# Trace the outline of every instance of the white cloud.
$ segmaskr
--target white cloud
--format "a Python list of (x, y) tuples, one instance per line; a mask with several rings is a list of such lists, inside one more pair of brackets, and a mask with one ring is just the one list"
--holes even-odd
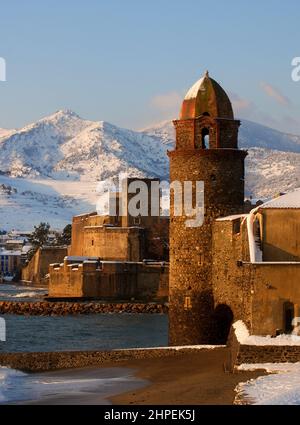
[(279, 90), (270, 84), (265, 82), (261, 82), (260, 85), (262, 89), (268, 96), (272, 98), (278, 103), (284, 106), (289, 106), (291, 103), (290, 99), (282, 94)]

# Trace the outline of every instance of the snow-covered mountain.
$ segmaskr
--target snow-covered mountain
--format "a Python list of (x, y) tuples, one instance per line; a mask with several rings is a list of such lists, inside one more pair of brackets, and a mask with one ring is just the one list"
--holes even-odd
[(160, 140), (141, 133), (119, 128), (106, 122), (95, 122), (82, 119), (73, 112), (68, 110), (58, 112), (35, 123), (27, 126), (10, 134), (0, 137), (0, 173), (15, 177), (28, 177), (32, 178), (41, 177), (61, 179), (81, 180), (85, 178), (89, 180), (101, 180), (128, 169), (130, 174), (161, 176), (166, 177), (168, 173), (167, 159), (165, 155), (165, 149)]
[(95, 122), (82, 119), (73, 112), (68, 110), (58, 112), (35, 123), (18, 130), (6, 130), (0, 133), (0, 228), (8, 229), (15, 228), (21, 229), (31, 228), (42, 220), (47, 220), (55, 227), (61, 227), (69, 222), (74, 214), (95, 210), (99, 196), (96, 191), (98, 182), (126, 173), (130, 176), (147, 177), (145, 176), (168, 178), (168, 160), (165, 147), (159, 138), (155, 138), (143, 133), (119, 128), (106, 122)]
[(4, 129), (0, 128), (0, 138), (5, 137), (3, 136), (7, 136), (13, 133), (16, 130), (12, 130)]
[[(71, 111), (61, 111), (18, 130), (0, 130), (0, 228), (30, 229), (41, 221), (49, 221), (52, 226), (58, 228), (68, 223), (73, 215), (87, 211), (94, 210), (99, 196), (96, 191), (97, 182), (115, 177), (122, 172), (131, 176), (167, 178), (169, 165), (166, 151), (174, 146), (175, 134), (172, 123), (168, 121), (140, 131), (134, 131), (123, 129), (103, 121), (96, 122), (83, 119)], [(285, 191), (299, 186), (300, 156), (300, 136), (289, 135), (249, 121), (243, 121), (240, 131), (240, 147), (248, 149), (249, 153), (246, 164), (246, 193), (256, 198), (267, 198), (280, 191)]]

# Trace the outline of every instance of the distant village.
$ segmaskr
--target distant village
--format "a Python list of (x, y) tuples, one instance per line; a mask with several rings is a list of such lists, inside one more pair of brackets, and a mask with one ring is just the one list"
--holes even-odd
[(21, 271), (22, 267), (26, 265), (27, 260), (28, 252), (31, 248), (28, 239), (32, 232), (31, 231), (21, 232), (15, 230), (8, 232), (1, 232), (0, 237), (0, 257), (1, 261), (0, 272), (0, 282), (7, 282), (19, 280), (21, 276)]
[[(40, 247), (33, 240), (35, 232), (31, 230), (25, 231), (12, 230), (10, 231), (0, 231), (0, 283), (18, 282), (22, 281), (22, 269), (23, 271)], [(49, 231), (46, 232), (47, 245), (53, 246), (57, 245), (58, 241), (62, 236), (63, 232), (55, 231), (51, 231), (49, 227)], [(36, 226), (37, 229), (42, 229), (46, 224), (42, 223)], [(25, 283), (33, 283), (31, 279), (30, 281), (23, 281)], [(42, 246), (42, 239), (40, 243)], [(36, 282), (39, 284), (42, 282)]]

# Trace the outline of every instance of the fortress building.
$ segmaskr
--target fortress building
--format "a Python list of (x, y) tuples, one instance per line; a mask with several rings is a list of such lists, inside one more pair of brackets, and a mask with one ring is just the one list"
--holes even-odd
[(171, 202), (170, 240), (170, 344), (194, 344), (211, 342), (212, 334), (212, 317), (214, 308), (212, 282), (212, 228), (213, 222), (216, 218), (243, 211), (244, 197), (244, 160), (247, 152), (238, 149), (238, 132), (240, 121), (235, 120), (230, 100), (220, 85), (209, 76), (207, 72), (188, 92), (183, 102), (179, 120), (174, 121), (176, 132), (176, 149), (169, 153), (170, 163), (170, 181), (181, 181), (204, 182), (204, 193), (205, 211), (204, 224), (197, 228), (188, 228), (185, 223), (187, 216), (175, 217), (172, 213), (172, 197)]
[[(101, 215), (94, 212), (73, 217), (72, 230), (72, 239), (68, 254), (62, 262), (50, 264), (49, 273), (49, 298), (89, 298), (127, 300), (134, 298), (140, 300), (161, 300), (168, 297), (168, 266), (165, 261), (168, 257), (168, 218), (164, 217), (151, 215), (151, 185), (155, 182), (159, 183), (158, 179), (147, 179), (127, 178), (124, 185), (123, 191), (112, 194), (109, 207), (106, 215)], [(148, 195), (147, 210), (143, 215), (133, 216), (129, 214), (128, 205), (134, 195), (130, 190), (130, 184), (135, 182), (146, 185)], [(112, 209), (111, 201), (114, 205)]]

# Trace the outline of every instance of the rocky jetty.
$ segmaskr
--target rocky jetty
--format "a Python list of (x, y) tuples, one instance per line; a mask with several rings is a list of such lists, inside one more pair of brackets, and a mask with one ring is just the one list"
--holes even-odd
[(166, 314), (168, 311), (168, 307), (166, 304), (152, 303), (111, 303), (89, 302), (48, 302), (46, 301), (34, 302), (1, 301), (0, 302), (0, 314), (30, 315), (35, 316), (64, 316), (69, 315), (92, 314), (118, 313), (151, 314)]

